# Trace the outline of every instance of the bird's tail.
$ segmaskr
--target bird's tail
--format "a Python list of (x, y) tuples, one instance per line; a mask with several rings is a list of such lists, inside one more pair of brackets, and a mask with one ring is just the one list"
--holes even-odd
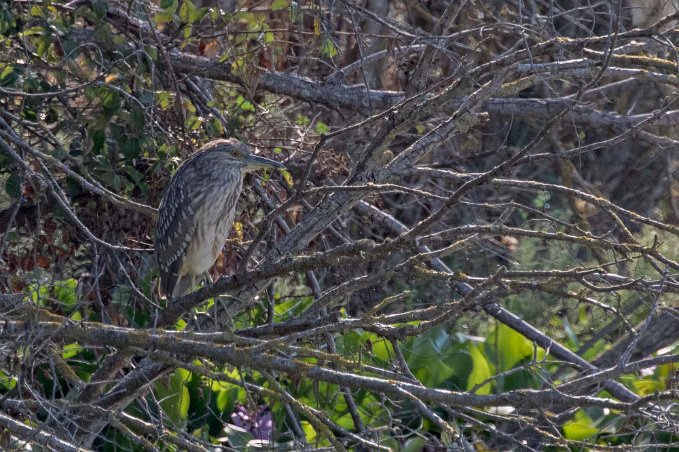
[(195, 276), (191, 275), (185, 275), (180, 277), (177, 282), (175, 286), (172, 294), (172, 298), (175, 299), (184, 295), (190, 292), (195, 286)]

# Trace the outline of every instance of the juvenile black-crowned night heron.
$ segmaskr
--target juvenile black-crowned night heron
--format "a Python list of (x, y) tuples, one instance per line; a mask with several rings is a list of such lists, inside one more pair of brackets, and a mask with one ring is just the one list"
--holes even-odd
[(207, 274), (219, 255), (225, 243), (233, 223), (237, 201), (242, 190), (243, 176), (247, 172), (261, 168), (284, 168), (281, 163), (253, 154), (251, 147), (235, 139), (220, 139), (209, 142), (182, 164), (173, 177), (161, 201), (155, 241), (160, 270), (160, 295), (174, 298), (185, 294), (194, 288), (196, 283)]

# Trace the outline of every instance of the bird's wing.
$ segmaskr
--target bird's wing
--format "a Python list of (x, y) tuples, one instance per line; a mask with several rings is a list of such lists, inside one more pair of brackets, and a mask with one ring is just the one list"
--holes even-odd
[(160, 296), (171, 297), (181, 271), (182, 265), (188, 245), (196, 229), (195, 217), (192, 211), (191, 201), (181, 183), (175, 183), (170, 186), (161, 203), (156, 236), (156, 249), (160, 270)]

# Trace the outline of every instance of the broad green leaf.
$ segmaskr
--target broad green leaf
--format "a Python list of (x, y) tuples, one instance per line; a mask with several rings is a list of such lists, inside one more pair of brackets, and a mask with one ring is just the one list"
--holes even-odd
[(455, 336), (451, 336), (444, 328), (439, 327), (409, 341), (402, 347), (407, 362), (411, 370), (418, 379), (427, 386), (439, 386), (445, 382), (452, 379), (448, 384), (461, 385), (466, 381), (467, 375), (471, 372), (473, 365), (466, 347), (461, 344)]
[(112, 115), (117, 112), (120, 106), (120, 95), (116, 92), (112, 90), (103, 87), (100, 91), (100, 96), (101, 102), (105, 112), (109, 115)]
[(331, 39), (327, 38), (324, 41), (323, 47), (321, 51), (322, 56), (329, 57), (331, 58), (337, 56), (338, 52), (336, 47), (334, 43)]
[(389, 341), (376, 335), (371, 334), (372, 350), (375, 357), (384, 362), (389, 362), (395, 357), (395, 353), (392, 345)]
[(303, 431), (304, 431), (307, 442), (313, 444), (316, 439), (317, 435), (317, 433), (313, 426), (307, 421), (303, 421), (300, 423)]
[(163, 410), (172, 421), (178, 425), (184, 425), (187, 418), (190, 401), (189, 391), (186, 385), (192, 375), (190, 371), (179, 368), (167, 378), (155, 384), (155, 392), (158, 399)]
[[(178, 6), (178, 0), (172, 0), (169, 2), (161, 2), (161, 7), (163, 10), (155, 14), (154, 21), (158, 24), (163, 24), (172, 21), (173, 18)], [(163, 5), (169, 3), (166, 7)]]
[(288, 8), (290, 5), (290, 0), (274, 0), (271, 4), (271, 10), (274, 11), (282, 10)]
[(251, 433), (244, 429), (235, 425), (231, 424), (226, 424), (223, 430), (231, 446), (236, 450), (246, 450), (247, 444), (255, 438)]
[[(511, 369), (523, 359), (532, 357), (534, 352), (534, 347), (532, 342), (516, 331), (503, 324), (498, 324), (495, 334), (497, 353), (497, 360), (498, 372), (506, 371)], [(543, 350), (539, 348), (538, 359), (544, 355)]]
[(337, 418), (334, 418), (334, 422), (341, 427), (349, 431), (355, 429), (355, 425), (352, 417), (350, 413), (348, 412), (343, 415)]
[(0, 74), (0, 80), (4, 80), (7, 76), (13, 72), (14, 68), (14, 67), (10, 65), (6, 65)]
[(72, 278), (65, 280), (56, 282), (54, 286), (54, 294), (56, 299), (67, 308), (72, 308), (76, 306), (77, 300), (76, 292), (77, 280)]
[(244, 99), (243, 95), (237, 97), (236, 103), (242, 111), (250, 111), (254, 112), (255, 108), (252, 103)]
[(423, 450), (426, 443), (424, 438), (416, 436), (407, 440), (403, 446), (400, 452), (419, 452)]
[(17, 383), (17, 378), (9, 376), (9, 375), (4, 372), (5, 371), (0, 370), (0, 388), (2, 388), (6, 390), (13, 390)]
[(40, 37), (36, 40), (37, 47), (36, 45), (36, 52), (41, 58), (45, 58), (46, 54), (53, 42), (53, 38), (49, 35), (45, 35)]
[(220, 390), (217, 396), (216, 406), (219, 411), (227, 413), (231, 412), (234, 408), (237, 401), (241, 399), (241, 396), (245, 396), (245, 390), (240, 387), (231, 384), (231, 388)]
[(292, 176), (287, 170), (283, 169), (278, 169), (279, 173), (280, 173), (287, 184), (291, 187), (294, 185), (294, 180)]
[[(477, 385), (487, 380), (492, 376), (488, 362), (486, 358), (479, 348), (471, 342), (468, 343), (469, 351), (473, 363), (473, 367), (467, 382), (467, 391), (473, 388)], [(491, 390), (491, 382), (480, 387), (476, 391), (477, 394), (490, 394)]]
[(199, 129), (203, 123), (201, 118), (199, 117), (194, 116), (188, 119), (187, 119), (186, 123), (187, 129), (191, 131), (195, 131)]
[(67, 344), (62, 347), (62, 358), (65, 359), (69, 359), (75, 356), (84, 349), (84, 348), (77, 343), (70, 343), (72, 344)]
[(656, 378), (645, 378), (641, 379), (635, 379), (632, 384), (637, 394), (641, 396), (647, 396), (652, 394), (658, 392), (665, 390), (665, 386), (664, 382)]
[(200, 8), (196, 7), (190, 0), (183, 0), (182, 5), (180, 8), (179, 15), (182, 21), (186, 23), (193, 24), (198, 22), (209, 12), (209, 8), (204, 7)]
[(173, 104), (174, 100), (174, 95), (167, 91), (159, 91), (155, 93), (158, 105), (161, 110), (165, 110), (169, 108)]
[(595, 427), (592, 419), (582, 410), (578, 410), (575, 415), (573, 420), (563, 424), (564, 438), (572, 440), (584, 440), (591, 437), (596, 434), (599, 433), (600, 429)]

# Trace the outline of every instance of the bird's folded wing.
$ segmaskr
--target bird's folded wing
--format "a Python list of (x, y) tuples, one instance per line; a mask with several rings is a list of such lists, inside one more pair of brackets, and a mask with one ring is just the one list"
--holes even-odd
[(196, 226), (190, 199), (186, 195), (186, 191), (180, 182), (170, 186), (161, 206), (156, 239), (157, 253), (160, 270), (160, 296), (171, 296), (181, 272), (182, 265), (188, 245), (195, 231)]

